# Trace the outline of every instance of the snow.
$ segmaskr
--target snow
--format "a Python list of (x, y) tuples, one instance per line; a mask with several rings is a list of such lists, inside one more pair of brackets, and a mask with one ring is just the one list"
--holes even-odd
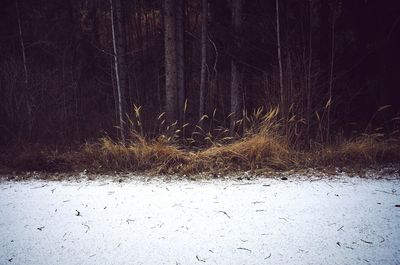
[(205, 264), (400, 264), (400, 208), (394, 206), (400, 204), (400, 180), (385, 180), (342, 177), (338, 179), (322, 179), (313, 181), (298, 178), (285, 180), (267, 178), (248, 181), (223, 180), (199, 181), (132, 180), (120, 183), (109, 180), (95, 181), (69, 181), (57, 182), (33, 180), (22, 182), (0, 182), (0, 264)]

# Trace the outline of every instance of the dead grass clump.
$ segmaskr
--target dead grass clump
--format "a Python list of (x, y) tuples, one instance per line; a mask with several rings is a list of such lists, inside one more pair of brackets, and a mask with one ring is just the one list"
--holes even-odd
[(288, 145), (278, 138), (268, 135), (262, 133), (250, 136), (225, 145), (214, 146), (204, 150), (195, 153), (190, 165), (185, 169), (190, 172), (213, 171), (220, 171), (247, 170), (251, 170), (263, 168), (267, 168), (284, 169), (288, 167), (290, 163)]
[(17, 171), (34, 171), (61, 172), (68, 171), (72, 170), (72, 166), (63, 154), (65, 152), (59, 152), (57, 149), (53, 150), (42, 146), (36, 145), (25, 145), (23, 146), (19, 146), (12, 149), (7, 150), (6, 154), (3, 154), (2, 158), (0, 158), (0, 163), (7, 167)]
[(115, 170), (119, 171), (123, 170), (144, 171), (150, 171), (160, 173), (173, 173), (183, 164), (187, 162), (187, 155), (173, 144), (159, 140), (149, 141), (143, 138), (131, 143), (124, 144), (116, 142), (108, 138), (102, 138), (99, 143), (91, 144), (86, 144), (83, 149), (81, 159), (81, 163), (98, 170)]
[(344, 140), (335, 146), (326, 147), (319, 151), (310, 154), (310, 160), (312, 160), (312, 164), (316, 164), (318, 166), (325, 166), (329, 165), (334, 166), (368, 166), (385, 163), (398, 162), (400, 158), (400, 144), (398, 140), (388, 139), (383, 139), (381, 136), (364, 134), (351, 140)]

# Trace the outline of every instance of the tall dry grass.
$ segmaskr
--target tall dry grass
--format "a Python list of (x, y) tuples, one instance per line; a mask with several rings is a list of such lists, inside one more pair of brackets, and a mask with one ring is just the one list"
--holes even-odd
[(386, 139), (380, 134), (362, 134), (362, 135), (349, 139), (344, 139), (333, 145), (324, 146), (318, 150), (314, 150), (308, 154), (309, 160), (306, 164), (310, 166), (334, 166), (338, 167), (349, 166), (362, 166), (367, 167), (387, 163), (396, 163), (400, 162), (400, 143), (399, 139), (392, 138)]
[(290, 125), (285, 129), (277, 107), (265, 112), (261, 109), (255, 111), (251, 114), (244, 113), (243, 119), (237, 122), (237, 128), (242, 134), (230, 135), (228, 130), (220, 126), (204, 128), (196, 125), (188, 138), (183, 138), (183, 130), (189, 126), (185, 124), (179, 127), (177, 123), (167, 126), (163, 120), (163, 114), (159, 116), (158, 130), (154, 137), (146, 136), (141, 128), (140, 115), (140, 108), (135, 107), (136, 120), (132, 121), (129, 139), (124, 143), (116, 141), (108, 137), (104, 137), (95, 142), (85, 144), (75, 151), (58, 152), (43, 148), (24, 148), (22, 152), (15, 154), (7, 160), (0, 156), (0, 161), (12, 168), (24, 170), (58, 170), (62, 171), (81, 170), (85, 169), (96, 172), (124, 171), (145, 172), (160, 174), (195, 174), (204, 172), (225, 174), (246, 171), (263, 172), (261, 171), (298, 169), (312, 167), (367, 167), (380, 164), (400, 162), (400, 137), (393, 135), (389, 136), (374, 130), (369, 133), (365, 132), (349, 139), (339, 136), (335, 142), (321, 142), (310, 149), (298, 149), (299, 137), (296, 133), (296, 126), (303, 121), (292, 116), (286, 123)]
[(96, 170), (100, 170), (134, 171), (150, 171), (158, 173), (174, 173), (178, 172), (182, 164), (188, 163), (188, 154), (169, 142), (160, 139), (154, 140), (147, 140), (143, 138), (137, 141), (124, 144), (116, 142), (109, 138), (103, 138), (97, 143), (86, 143), (78, 155), (76, 160), (76, 164), (82, 164)]
[(279, 136), (277, 123), (278, 109), (273, 109), (264, 115), (261, 115), (261, 111), (256, 112), (251, 118), (247, 118), (251, 126), (245, 128), (245, 135), (241, 138), (236, 139), (226, 136), (226, 130), (215, 137), (211, 132), (205, 132), (201, 128), (191, 134), (189, 141), (196, 141), (193, 135), (197, 132), (198, 136), (203, 136), (203, 143), (208, 143), (195, 151), (182, 147), (177, 140), (179, 134), (182, 130), (176, 128), (176, 124), (166, 128), (166, 132), (153, 139), (148, 139), (137, 131), (132, 131), (130, 140), (124, 143), (117, 142), (107, 137), (101, 139), (95, 143), (88, 143), (83, 146), (74, 163), (84, 165), (97, 170), (114, 170), (147, 171), (159, 173), (195, 173), (216, 171), (221, 172), (228, 172), (234, 170), (251, 170), (264, 168), (285, 169), (294, 162), (290, 158), (291, 153), (289, 145), (283, 137)]

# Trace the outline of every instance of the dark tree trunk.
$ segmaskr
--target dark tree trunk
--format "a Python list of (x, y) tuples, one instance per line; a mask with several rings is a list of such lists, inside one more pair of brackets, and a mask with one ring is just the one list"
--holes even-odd
[[(237, 121), (241, 119), (242, 98), (241, 91), (241, 74), (239, 68), (239, 64), (236, 57), (232, 57), (231, 62), (231, 86), (230, 84), (231, 92), (231, 106), (230, 129), (232, 135), (235, 130), (235, 126)], [(240, 51), (241, 45), (239, 40), (241, 32), (242, 24), (242, 8), (243, 0), (232, 0), (232, 23), (234, 38), (234, 43), (235, 51)]]
[(126, 110), (126, 99), (127, 75), (127, 71), (125, 57), (125, 36), (123, 35), (122, 8), (122, 0), (110, 0), (111, 12), (111, 20), (113, 39), (115, 72), (117, 88), (118, 100), (118, 111), (119, 123), (120, 139), (125, 143)]
[(185, 121), (185, 112), (184, 108), (185, 102), (185, 62), (184, 35), (185, 27), (184, 10), (185, 0), (177, 0), (176, 11), (176, 36), (177, 58), (177, 73), (178, 105), (179, 119), (182, 125)]
[(201, 65), (200, 88), (199, 111), (199, 120), (202, 121), (202, 118), (205, 113), (205, 97), (207, 86), (206, 82), (207, 82), (206, 76), (207, 74), (206, 70), (207, 64), (207, 28), (208, 6), (208, 1), (206, 0), (202, 0), (202, 19), (201, 42)]
[(171, 124), (177, 120), (177, 56), (176, 33), (176, 9), (175, 0), (164, 0), (163, 6), (164, 10), (164, 34), (165, 56), (165, 79), (166, 101), (166, 107), (165, 105), (167, 123)]
[(279, 0), (276, 0), (276, 23), (277, 43), (277, 52), (278, 58), (279, 76), (280, 96), (280, 106), (282, 113), (282, 117), (284, 121), (285, 130), (286, 130), (287, 117), (286, 108), (287, 110), (285, 96), (285, 91), (283, 83), (283, 74), (282, 65), (281, 46), (280, 29), (279, 8)]

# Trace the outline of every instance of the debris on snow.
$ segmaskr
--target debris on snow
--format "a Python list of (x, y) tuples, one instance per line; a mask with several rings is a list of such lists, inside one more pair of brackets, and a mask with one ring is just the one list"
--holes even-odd
[[(400, 253), (400, 227), (398, 205), (398, 191), (400, 187), (400, 180), (353, 178), (321, 179), (314, 181), (290, 176), (290, 181), (283, 182), (279, 179), (225, 180), (218, 179), (189, 181), (185, 180), (153, 180), (143, 181), (127, 180), (122, 183), (115, 181), (69, 181), (62, 182), (33, 180), (17, 182), (0, 182), (0, 262), (6, 263), (11, 258), (12, 264), (32, 264), (36, 265), (53, 264), (128, 264), (133, 261), (139, 264), (175, 264), (179, 256), (179, 264), (191, 264), (195, 262), (204, 262), (212, 264), (263, 264), (268, 259), (269, 264), (363, 264), (368, 260), (370, 264), (382, 264), (395, 265)], [(33, 233), (38, 227), (41, 232)]]

